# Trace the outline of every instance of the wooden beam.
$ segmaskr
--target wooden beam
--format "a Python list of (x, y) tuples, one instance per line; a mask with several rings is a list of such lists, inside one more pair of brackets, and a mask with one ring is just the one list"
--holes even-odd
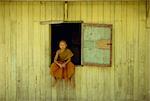
[(59, 24), (65, 22), (61, 20), (47, 20), (45, 21), (40, 21), (41, 26), (42, 25), (55, 24)]
[(54, 1), (58, 2), (59, 1), (64, 1), (62, 2), (67, 1), (113, 1), (111, 2), (116, 1), (144, 1), (142, 0), (0, 0), (1, 1)]
[(68, 20), (68, 1), (65, 1), (64, 8), (64, 20)]
[(74, 21), (70, 20), (72, 21), (68, 20), (47, 20), (43, 21), (36, 21), (34, 22), (39, 22), (41, 24), (39, 25), (44, 25), (55, 24), (68, 23), (83, 23), (83, 21), (79, 20)]

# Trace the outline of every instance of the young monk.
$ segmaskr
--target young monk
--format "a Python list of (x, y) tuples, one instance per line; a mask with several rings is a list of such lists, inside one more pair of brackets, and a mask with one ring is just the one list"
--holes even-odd
[(66, 79), (64, 80), (69, 81), (69, 82), (73, 87), (73, 84), (71, 82), (71, 78), (73, 75), (75, 71), (75, 67), (73, 63), (71, 62), (71, 58), (73, 55), (73, 54), (70, 49), (67, 48), (67, 45), (66, 41), (62, 40), (59, 42), (59, 48), (61, 49), (58, 49), (54, 58), (54, 64), (53, 62), (50, 69), (50, 73), (54, 78), (54, 82), (52, 86), (56, 86), (55, 85), (59, 79)]

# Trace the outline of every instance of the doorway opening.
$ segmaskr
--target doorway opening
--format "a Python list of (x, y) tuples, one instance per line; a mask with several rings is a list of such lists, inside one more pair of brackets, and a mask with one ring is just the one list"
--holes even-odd
[(76, 65), (81, 65), (81, 23), (62, 23), (58, 24), (51, 24), (50, 28), (51, 26), (51, 63), (53, 62), (56, 52), (59, 48), (59, 44), (60, 40), (64, 40), (66, 41), (68, 46), (67, 47), (73, 52), (74, 56), (72, 58), (72, 62)]

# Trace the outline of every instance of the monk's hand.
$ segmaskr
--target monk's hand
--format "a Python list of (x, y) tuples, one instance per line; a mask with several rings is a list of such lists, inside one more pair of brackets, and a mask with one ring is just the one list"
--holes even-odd
[(65, 62), (64, 64), (63, 62), (62, 67), (65, 68), (66, 66)]
[(64, 67), (60, 64), (57, 65), (61, 68), (62, 68)]

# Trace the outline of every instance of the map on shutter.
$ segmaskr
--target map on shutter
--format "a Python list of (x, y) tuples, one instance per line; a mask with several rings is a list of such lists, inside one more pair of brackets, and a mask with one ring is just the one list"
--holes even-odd
[(107, 66), (111, 66), (112, 50), (112, 25), (106, 25), (90, 24), (84, 24), (83, 27), (83, 65), (94, 65)]

